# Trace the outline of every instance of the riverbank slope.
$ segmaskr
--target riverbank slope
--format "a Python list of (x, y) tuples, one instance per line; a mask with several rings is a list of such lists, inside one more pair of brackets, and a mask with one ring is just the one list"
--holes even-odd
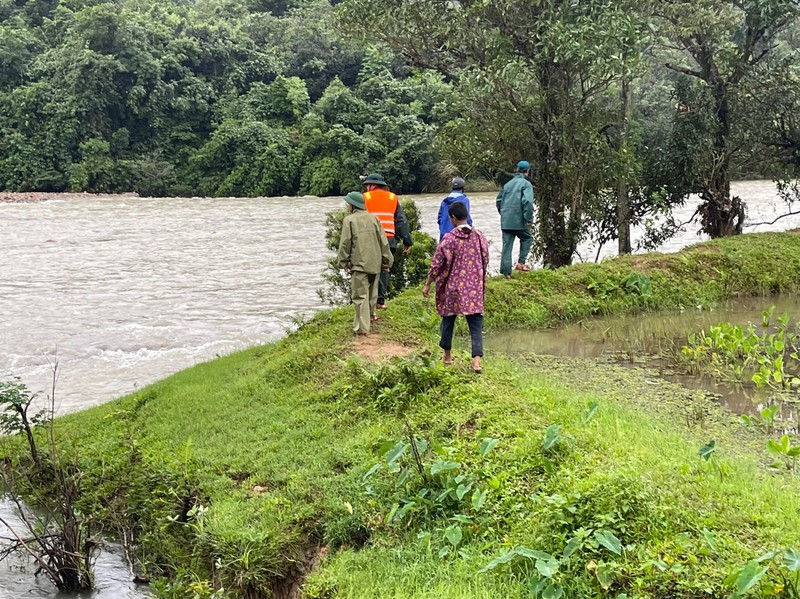
[[(578, 361), (487, 356), (483, 376), (472, 375), (465, 356), (449, 369), (440, 366), (434, 340), (438, 322), (430, 301), (412, 289), (391, 304), (374, 333), (384, 345), (409, 356), (383, 362), (373, 346), (367, 353), (350, 338), (350, 309), (322, 312), (283, 340), (191, 368), (115, 402), (58, 420), (57, 434), (63, 449), (83, 471), (83, 509), (138, 540), (135, 550), (151, 576), (169, 575), (173, 582), (156, 585), (161, 596), (175, 596), (207, 579), (233, 597), (295, 597), (302, 585), (307, 597), (524, 597), (539, 579), (551, 596), (592, 597), (726, 597), (734, 590), (736, 570), (766, 551), (800, 547), (800, 483), (793, 474), (769, 472), (764, 440), (701, 396), (639, 374)], [(754, 234), (698, 245), (676, 254), (633, 256), (558, 270), (516, 274), (514, 280), (491, 279), (487, 293), (487, 328), (540, 327), (599, 314), (713, 305), (726, 297), (800, 291), (800, 234)], [(497, 556), (505, 563), (479, 574)], [(778, 580), (777, 565), (764, 579)]]

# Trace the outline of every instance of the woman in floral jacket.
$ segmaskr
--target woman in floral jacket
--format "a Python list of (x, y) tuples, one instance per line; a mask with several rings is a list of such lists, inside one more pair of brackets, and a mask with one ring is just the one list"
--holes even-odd
[(482, 337), (485, 284), (489, 260), (488, 243), (481, 232), (473, 229), (468, 223), (468, 212), (463, 202), (455, 202), (449, 208), (448, 213), (454, 229), (446, 234), (437, 248), (422, 293), (428, 298), (431, 283), (435, 281), (436, 309), (442, 318), (440, 346), (444, 351), (444, 364), (452, 364), (452, 340), (456, 316), (465, 316), (469, 327), (472, 344), (472, 370), (477, 373), (481, 373), (481, 358), (483, 354)]

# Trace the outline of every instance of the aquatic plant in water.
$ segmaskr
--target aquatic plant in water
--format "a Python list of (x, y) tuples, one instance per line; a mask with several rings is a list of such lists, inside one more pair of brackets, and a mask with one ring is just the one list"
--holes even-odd
[(777, 327), (770, 327), (774, 306), (762, 314), (762, 328), (760, 332), (752, 322), (745, 328), (739, 325), (724, 323), (710, 327), (708, 332), (704, 331), (690, 335), (687, 345), (682, 348), (680, 359), (693, 372), (706, 372), (721, 380), (743, 382), (748, 379), (758, 387), (769, 387), (783, 391), (797, 389), (800, 385), (800, 334), (795, 327), (790, 329), (788, 314), (777, 318)]

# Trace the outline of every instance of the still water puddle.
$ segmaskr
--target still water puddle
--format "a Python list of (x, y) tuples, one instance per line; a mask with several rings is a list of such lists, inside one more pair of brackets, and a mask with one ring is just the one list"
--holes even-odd
[[(123, 549), (117, 544), (104, 541), (102, 549), (97, 555), (94, 569), (96, 589), (91, 592), (75, 594), (60, 593), (44, 574), (35, 575), (37, 567), (32, 560), (21, 554), (10, 557), (0, 563), (0, 598), (5, 599), (146, 599), (152, 597), (147, 586), (134, 583), (123, 555)], [(11, 525), (19, 534), (24, 534), (24, 526), (19, 517), (15, 504), (7, 498), (1, 498), (0, 503), (0, 518)], [(5, 538), (11, 536), (7, 528), (0, 523), (0, 537)]]
[[(800, 296), (778, 296), (767, 298), (748, 298), (727, 302), (712, 309), (691, 309), (678, 312), (654, 312), (622, 317), (590, 318), (555, 329), (540, 330), (522, 329), (487, 332), (484, 343), (487, 350), (510, 354), (537, 354), (594, 359), (599, 362), (614, 363), (655, 370), (663, 378), (689, 388), (703, 391), (715, 397), (721, 404), (737, 414), (753, 414), (775, 401), (774, 392), (767, 389), (755, 389), (752, 384), (737, 385), (716, 382), (711, 376), (688, 374), (675, 367), (667, 356), (685, 345), (690, 334), (724, 322), (745, 326), (751, 322), (760, 326), (763, 311), (775, 305), (775, 316), (787, 313), (791, 324), (800, 321)], [(797, 422), (797, 404), (782, 402), (782, 419), (787, 422)]]

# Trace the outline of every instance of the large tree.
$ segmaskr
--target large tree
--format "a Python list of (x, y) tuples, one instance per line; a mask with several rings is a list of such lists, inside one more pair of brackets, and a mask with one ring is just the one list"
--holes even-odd
[[(383, 42), (401, 52), (412, 66), (438, 70), (459, 83), (461, 119), (448, 126), (449, 142), (457, 159), (473, 156), (476, 163), (498, 172), (509, 170), (518, 159), (527, 158), (534, 163), (541, 251), (544, 263), (556, 267), (569, 264), (584, 232), (586, 205), (598, 199), (600, 191), (616, 181), (612, 148), (603, 133), (617, 118), (617, 108), (603, 99), (609, 87), (625, 69), (625, 64), (636, 52), (641, 24), (632, 2), (608, 0), (548, 0), (452, 1), (440, 0), (345, 0), (339, 8), (340, 21), (348, 30), (359, 31), (365, 39)], [(476, 164), (459, 164), (464, 170)]]
[[(749, 160), (754, 152), (762, 151), (757, 142), (759, 135), (748, 135), (757, 121), (746, 117), (754, 98), (748, 89), (758, 81), (764, 82), (763, 71), (770, 64), (767, 59), (775, 47), (777, 38), (799, 18), (800, 8), (799, 0), (665, 0), (657, 12), (665, 24), (664, 32), (671, 41), (672, 48), (681, 52), (683, 60), (666, 63), (667, 67), (696, 82), (694, 86), (684, 85), (682, 89), (681, 108), (688, 116), (701, 113), (706, 116), (692, 117), (702, 121), (706, 137), (694, 149), (694, 184), (702, 200), (700, 212), (703, 229), (711, 238), (741, 233), (745, 216), (745, 205), (741, 198), (731, 195), (730, 187), (732, 168)], [(770, 97), (770, 89), (760, 89), (758, 95)]]

